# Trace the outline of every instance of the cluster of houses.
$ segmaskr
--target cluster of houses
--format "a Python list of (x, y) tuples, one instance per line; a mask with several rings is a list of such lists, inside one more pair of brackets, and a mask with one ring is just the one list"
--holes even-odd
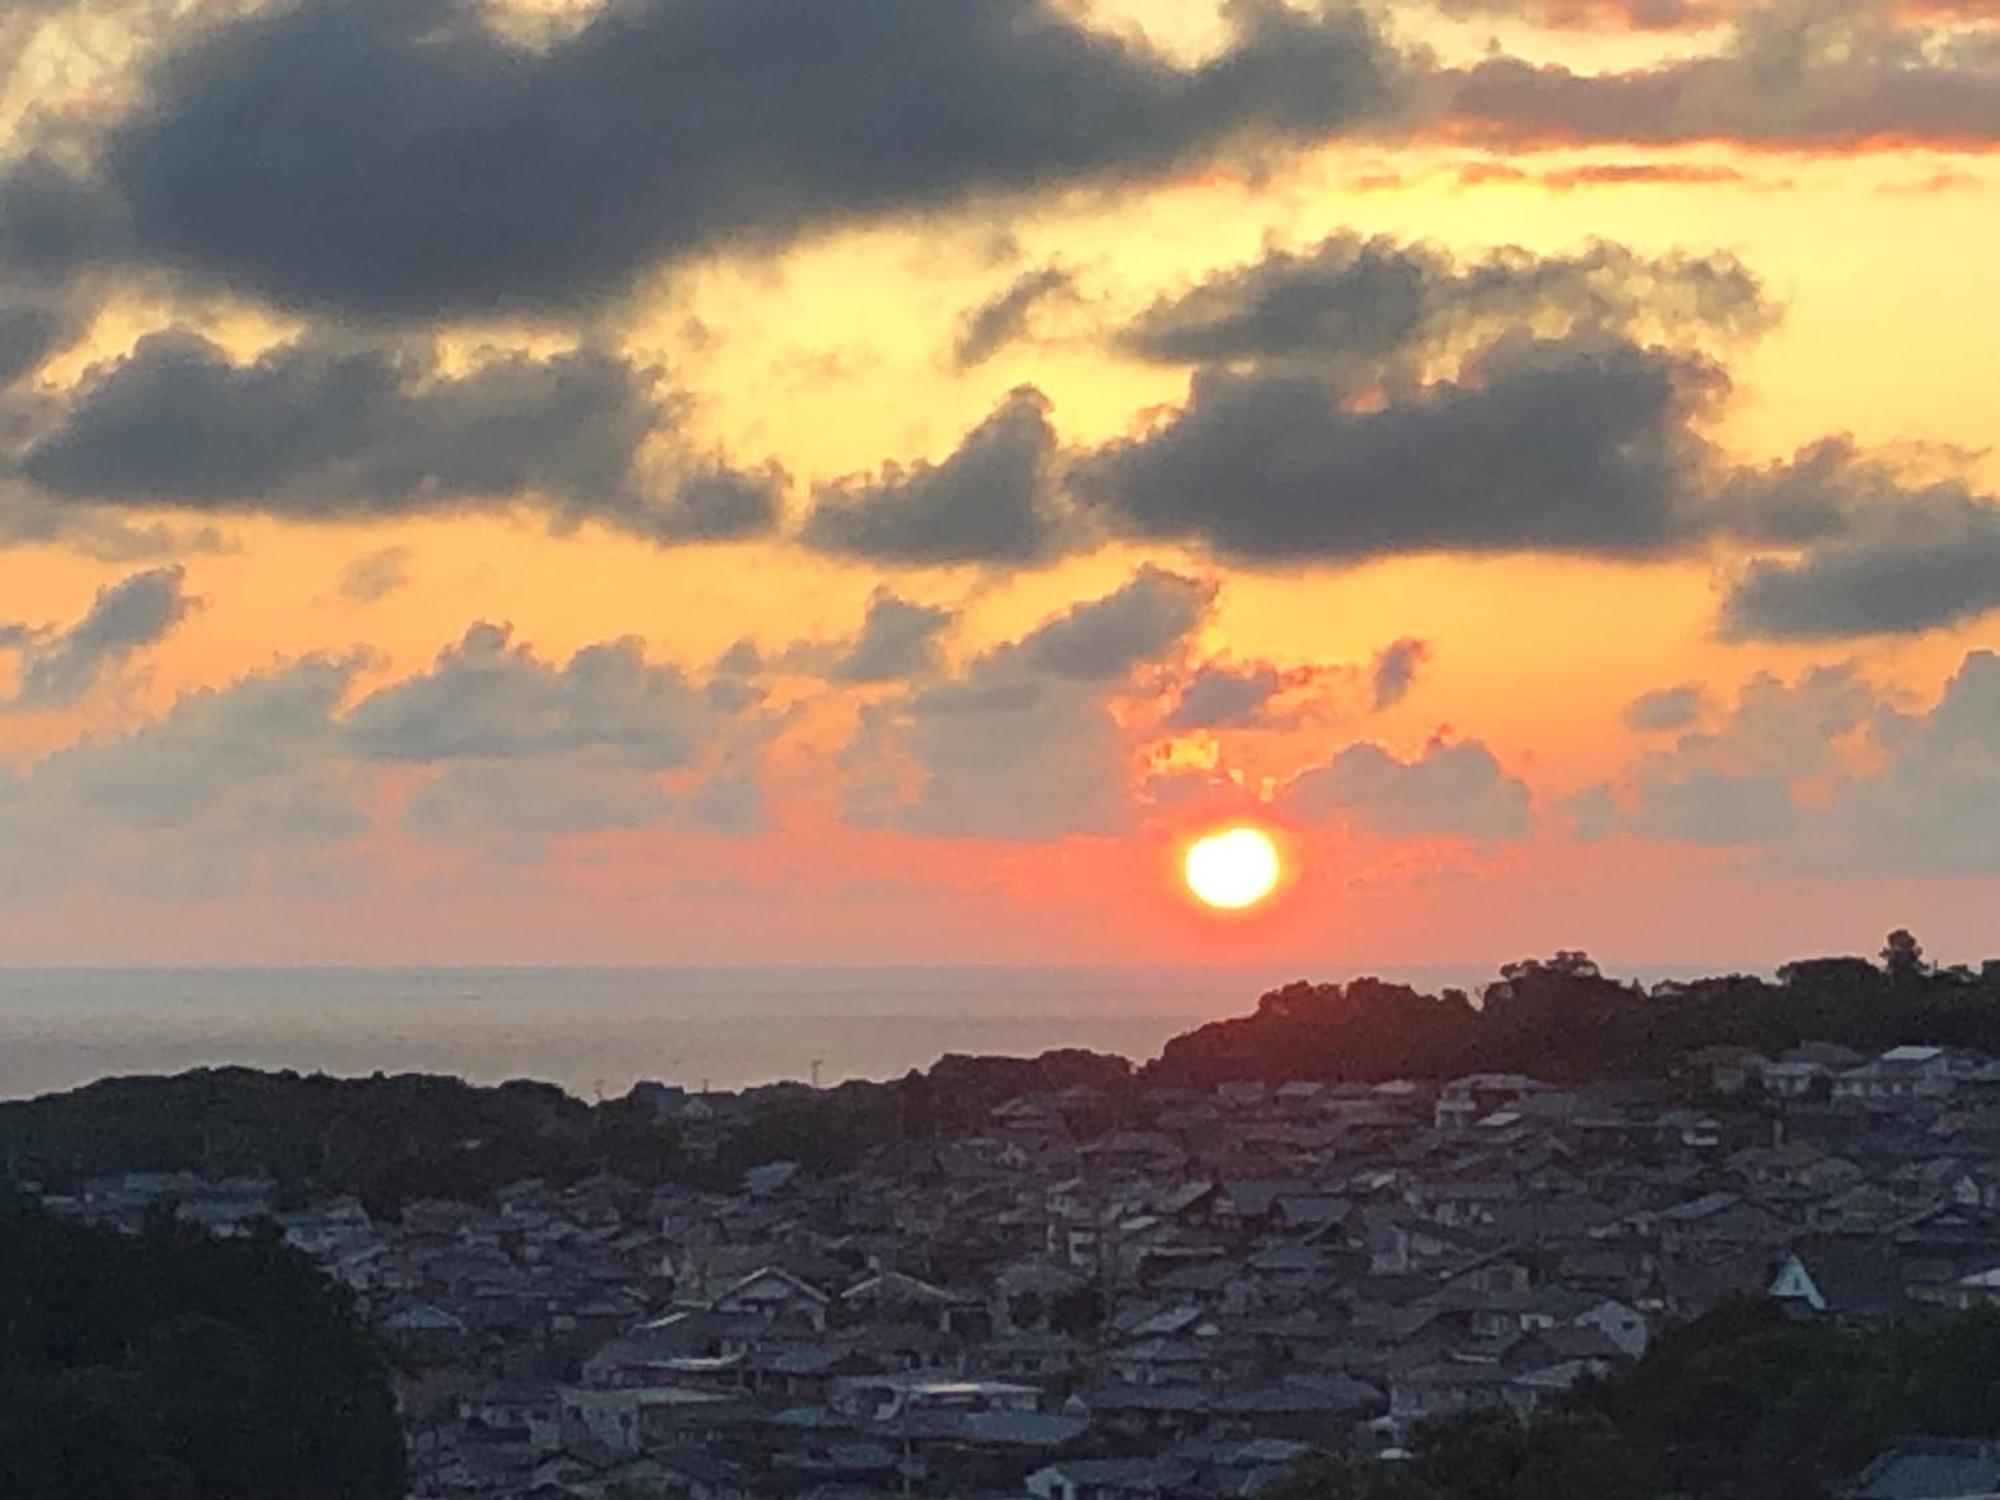
[[(1481, 1074), (1448, 1082), (1226, 1084), (1211, 1092), (1152, 1086), (1117, 1104), (1083, 1088), (1011, 1099), (977, 1133), (883, 1147), (845, 1176), (815, 1179), (782, 1162), (755, 1169), (732, 1195), (595, 1178), (563, 1189), (522, 1181), (485, 1206), (426, 1200), (379, 1221), (349, 1199), (274, 1214), (265, 1181), (115, 1178), (50, 1206), (83, 1217), (128, 1221), (171, 1197), (181, 1214), (226, 1234), (266, 1215), (349, 1287), (399, 1355), (413, 1494), (421, 1500), (931, 1496), (1098, 1500), (1232, 1500), (1253, 1495), (1316, 1447), (1395, 1455), (1422, 1420), (1484, 1405), (1528, 1412), (1584, 1377), (1641, 1357), (1659, 1326), (1738, 1293), (1778, 1297), (1801, 1318), (1862, 1319), (2000, 1302), (2000, 1064), (1935, 1048), (1897, 1048), (1874, 1059), (1815, 1045), (1778, 1058), (1711, 1051), (1682, 1079), (1560, 1087), (1523, 1075)], [(1885, 1460), (1856, 1494), (1892, 1494), (1916, 1452)], [(660, 1089), (662, 1111), (701, 1103)]]

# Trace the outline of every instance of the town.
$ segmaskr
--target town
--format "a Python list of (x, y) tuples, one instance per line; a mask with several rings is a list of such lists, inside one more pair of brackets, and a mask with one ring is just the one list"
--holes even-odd
[[(1872, 1053), (1813, 1039), (1775, 1053), (1710, 1045), (1658, 1078), (1549, 1081), (1515, 1072), (1357, 1081), (1227, 1079), (1202, 1086), (1148, 1078), (1119, 1096), (1079, 1083), (1004, 1099), (971, 1129), (874, 1145), (845, 1170), (816, 1175), (785, 1159), (751, 1166), (729, 1192), (597, 1177), (512, 1182), (483, 1203), (429, 1198), (373, 1215), (352, 1195), (286, 1208), (269, 1176), (121, 1172), (42, 1194), (60, 1216), (135, 1228), (162, 1208), (219, 1236), (270, 1223), (353, 1292), (366, 1319), (395, 1350), (412, 1494), (422, 1500), (621, 1500), (625, 1497), (1033, 1496), (1035, 1500), (1214, 1500), (1252, 1496), (1317, 1450), (1396, 1457), (1422, 1422), (1472, 1408), (1530, 1413), (1583, 1380), (1631, 1364), (1666, 1325), (1741, 1295), (1773, 1299), (1798, 1319), (1848, 1323), (1931, 1316), (2000, 1302), (2000, 1058), (1957, 1046), (1900, 1044)], [(750, 1097), (644, 1083), (627, 1102), (671, 1123), (693, 1149), (724, 1137)], [(1945, 1465), (1966, 1495), (2000, 1489), (2000, 1452), (1917, 1441), (1883, 1454), (1856, 1495), (1892, 1495), (1898, 1464)]]

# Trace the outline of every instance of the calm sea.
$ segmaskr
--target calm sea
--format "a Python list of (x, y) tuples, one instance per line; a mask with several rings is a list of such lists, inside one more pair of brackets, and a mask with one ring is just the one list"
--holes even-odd
[[(1298, 974), (1271, 970), (983, 967), (858, 969), (0, 969), (0, 1097), (27, 1097), (108, 1076), (230, 1064), (354, 1075), (380, 1070), (452, 1073), (485, 1083), (523, 1076), (553, 1081), (584, 1097), (621, 1094), (641, 1077), (724, 1089), (781, 1079), (885, 1078), (928, 1065), (945, 1052), (1031, 1055), (1052, 1047), (1085, 1047), (1147, 1060), (1173, 1034), (1210, 1019), (1249, 1012), (1261, 992)], [(1476, 983), (1478, 971), (1433, 969), (1398, 974), (1424, 985)]]

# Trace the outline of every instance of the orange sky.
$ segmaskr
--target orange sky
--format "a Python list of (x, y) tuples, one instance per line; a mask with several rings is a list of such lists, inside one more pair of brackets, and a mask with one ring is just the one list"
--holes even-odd
[[(1121, 123), (1101, 164), (981, 184), (1005, 142), (903, 181), (926, 127), (873, 72), (834, 95), (882, 94), (857, 166), (820, 143), (672, 140), (699, 162), (689, 216), (780, 147), (799, 160), (691, 249), (665, 210), (620, 275), (480, 309), (443, 290), (378, 305), (284, 251), (249, 199), (203, 198), (214, 224), (155, 228), (146, 178), (207, 90), (231, 87), (231, 28), (273, 25), (261, 6), (174, 8), (77, 0), (10, 21), (18, 60), (0, 88), (0, 174), (50, 162), (116, 200), (102, 246), (52, 264), (0, 237), (0, 357), (10, 308), (60, 309), (70, 322), (0, 396), (0, 646), (0, 954), (15, 962), (1297, 962), (1302, 966), (1491, 960), (1568, 945), (1631, 961), (1769, 963), (1911, 923), (1942, 957), (1980, 957), (2000, 868), (1985, 791), (2000, 792), (2000, 704), (1980, 697), (1976, 653), (1996, 644), (1980, 546), (2000, 564), (1991, 329), (2000, 326), (2000, 173), (1978, 135), (2000, 129), (2000, 31), (1970, 12), (1846, 6), (1841, 43), (1762, 102), (1728, 93), (1751, 32), (1566, 26), (1561, 8), (1483, 18), (1400, 5), (1379, 18), (1407, 76), (1374, 114), (1297, 136), (1253, 121), (1162, 163)], [(1672, 426), (1675, 515), (1725, 516), (1614, 546), (1563, 519), (1616, 500), (1541, 493), (1552, 455), (1525, 455), (1520, 505), (1562, 502), (1501, 542), (1450, 441), (1396, 450), (1380, 482), (1353, 452), (1456, 392), (1483, 401), (1530, 333), (1563, 350), (1616, 344), (1715, 382)], [(1268, 343), (1208, 361), (1138, 353), (1146, 317), (1341, 236), (1410, 256), (1443, 310), (1394, 348)], [(959, 526), (1021, 479), (952, 468), (960, 444), (1022, 386), (1036, 390), (1051, 438), (1041, 499), (1071, 526), (1038, 551), (948, 560), (823, 541), (814, 514), (926, 474)], [(1697, 70), (1668, 117), (1700, 144), (1577, 139), (1560, 149), (1468, 148), (1447, 75), (1496, 52), (1601, 81)], [(1322, 382), (1348, 436), (1261, 438), (1155, 531), (1138, 521), (1192, 461), (1115, 502), (1085, 493), (1115, 453), (1158, 449), (1207, 380)], [(1284, 831), (1292, 878), (1253, 918), (1205, 914), (1176, 885), (1176, 852), (1192, 830), (1242, 814)], [(1057, 25), (1147, 51), (1155, 70), (1194, 69), (1239, 44), (1212, 0), (1034, 5)], [(720, 541), (649, 535), (624, 516), (719, 462), (774, 480), (779, 515)], [(1804, 485), (1841, 520), (1816, 536), (1758, 532), (1732, 479), (1844, 436), (1855, 463)], [(656, 411), (632, 447), (571, 383), (492, 395), (477, 382), (511, 360), (540, 374), (580, 351), (607, 359)], [(1858, 570), (1813, 596), (1816, 631), (1727, 627), (1750, 567)], [(1840, 119), (1901, 118), (1919, 56), (1966, 105), (1895, 149), (1831, 148)], [(204, 474), (271, 447), (291, 455), (224, 496), (133, 477), (123, 452), (189, 441)], [(1661, 268), (1719, 253), (1755, 280), (1762, 322), (1667, 315), (1693, 274)], [(595, 200), (552, 176), (520, 233), (580, 217), (542, 264), (628, 232), (618, 193)], [(547, 34), (495, 3), (508, 46), (555, 78), (595, 11), (547, 1)], [(238, 374), (209, 419), (191, 367), (139, 390), (144, 351), (170, 331)], [(299, 183), (380, 222), (383, 285), (400, 276), (398, 210), (334, 163)], [(851, 665), (873, 599), (936, 612), (872, 677)], [(953, 358), (975, 310), (1041, 271), (1049, 280), (987, 358)], [(327, 704), (252, 710), (244, 683), (290, 681), (317, 653), (340, 663)], [(1277, 691), (1215, 723), (1193, 724), (1193, 683), (1268, 669)], [(1297, 482), (1260, 556), (1219, 540), (1268, 486)], [(1547, 274), (1492, 314), (1471, 299), (1497, 251)], [(333, 365), (366, 354), (394, 388), (350, 421)], [(1318, 511), (1379, 515), (1389, 543), (1343, 552), (1319, 532)], [(1491, 441), (1564, 444), (1588, 417), (1575, 403)], [(468, 628), (506, 622), (510, 643), (476, 670)], [(1381, 652), (1414, 641), (1408, 681), (1382, 685)], [(1032, 86), (1004, 46), (992, 66), (1003, 98)], [(1810, 4), (1767, 13), (1767, 27), (1835, 25)], [(1586, 285), (1575, 265), (1602, 244), (1624, 257)], [(607, 677), (586, 647), (636, 638)], [(789, 66), (781, 34), (737, 66)], [(303, 348), (315, 373), (258, 377)], [(1678, 711), (1631, 705), (1686, 686)], [(1911, 596), (1881, 620), (1864, 595)]]

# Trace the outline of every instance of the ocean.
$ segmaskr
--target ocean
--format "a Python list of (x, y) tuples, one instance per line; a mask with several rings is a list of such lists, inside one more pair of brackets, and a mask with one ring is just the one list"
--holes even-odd
[[(343, 1075), (416, 1071), (456, 1074), (484, 1084), (522, 1077), (553, 1081), (583, 1098), (619, 1096), (639, 1078), (726, 1089), (773, 1081), (895, 1077), (949, 1052), (1030, 1055), (1055, 1047), (1084, 1047), (1147, 1060), (1173, 1035), (1206, 1021), (1251, 1012), (1260, 993), (1299, 974), (1251, 968), (965, 968), (486, 969), (0, 969), (0, 1098), (33, 1096), (112, 1076), (231, 1064)], [(1436, 968), (1394, 974), (1425, 986), (1477, 984), (1483, 971)]]

